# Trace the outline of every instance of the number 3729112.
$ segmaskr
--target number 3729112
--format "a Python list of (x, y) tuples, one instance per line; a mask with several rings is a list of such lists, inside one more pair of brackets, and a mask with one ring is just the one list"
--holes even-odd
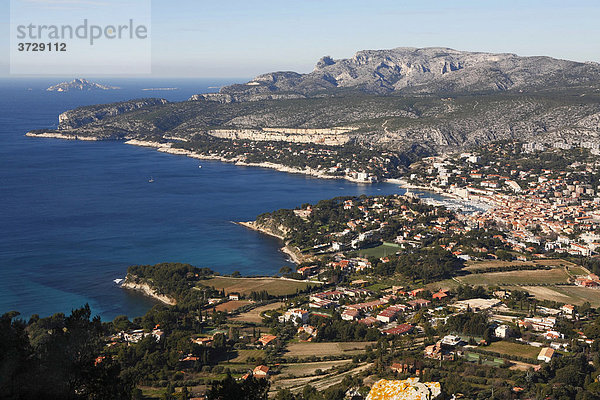
[(58, 42), (54, 43), (50, 42), (45, 43), (43, 42), (38, 43), (36, 42), (20, 42), (17, 46), (18, 51), (23, 51), (30, 52), (28, 51), (37, 52), (51, 51), (62, 52), (67, 51), (66, 43), (62, 43)]

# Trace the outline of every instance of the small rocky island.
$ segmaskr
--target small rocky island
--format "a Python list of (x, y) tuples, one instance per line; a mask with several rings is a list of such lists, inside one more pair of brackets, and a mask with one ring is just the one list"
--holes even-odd
[(50, 91), (63, 92), (70, 91), (80, 91), (103, 90), (114, 90), (121, 89), (118, 87), (108, 86), (88, 81), (89, 80), (78, 78), (80, 79), (75, 79), (69, 82), (63, 82), (56, 85), (51, 86), (45, 90)]

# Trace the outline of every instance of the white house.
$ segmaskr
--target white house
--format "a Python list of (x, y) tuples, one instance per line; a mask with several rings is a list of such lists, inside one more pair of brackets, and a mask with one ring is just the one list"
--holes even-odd
[(501, 325), (497, 327), (496, 327), (494, 331), (494, 335), (499, 338), (506, 338), (510, 336), (510, 327), (506, 325)]
[(448, 335), (441, 339), (441, 344), (448, 346), (454, 347), (458, 345), (459, 345), (462, 340), (459, 336), (453, 335)]
[(309, 311), (301, 309), (289, 309), (283, 315), (279, 317), (280, 322), (284, 322), (293, 321), (296, 325), (300, 324), (305, 325), (308, 321), (309, 315)]
[(547, 347), (545, 347), (541, 349), (537, 359), (544, 362), (549, 363), (552, 359), (554, 355), (555, 351), (554, 349)]
[(564, 314), (569, 315), (573, 315), (574, 311), (574, 306), (569, 304), (568, 304), (561, 306), (561, 310)]

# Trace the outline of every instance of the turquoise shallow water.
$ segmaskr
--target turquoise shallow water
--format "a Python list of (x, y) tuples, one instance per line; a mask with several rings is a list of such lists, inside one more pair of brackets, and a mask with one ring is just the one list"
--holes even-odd
[[(121, 86), (123, 90), (106, 92), (50, 93), (41, 89), (61, 80), (0, 80), (0, 313), (16, 309), (26, 317), (35, 313), (46, 316), (56, 312), (67, 312), (86, 303), (105, 320), (121, 314), (140, 316), (154, 303), (143, 297), (113, 285), (113, 279), (124, 277), (127, 265), (168, 261), (185, 262), (227, 273), (237, 270), (246, 275), (273, 275), (284, 265), (290, 265), (277, 240), (235, 225), (231, 221), (250, 220), (260, 213), (341, 195), (384, 194), (403, 192), (394, 184), (361, 185), (339, 180), (323, 180), (264, 169), (190, 159), (114, 142), (88, 142), (24, 137), (24, 133), (31, 129), (56, 125), (58, 113), (77, 106), (152, 96), (182, 101), (194, 93), (207, 92), (209, 87), (223, 85), (225, 81), (111, 81), (106, 83)], [(180, 87), (179, 91), (161, 92), (140, 91), (145, 87)]]

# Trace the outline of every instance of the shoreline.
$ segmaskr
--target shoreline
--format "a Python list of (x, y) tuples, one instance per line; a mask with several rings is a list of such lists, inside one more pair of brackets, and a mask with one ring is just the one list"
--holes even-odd
[[(369, 185), (375, 182), (360, 180), (346, 175), (340, 176), (328, 175), (321, 171), (309, 168), (302, 169), (269, 162), (251, 163), (239, 160), (239, 157), (231, 158), (227, 158), (219, 156), (200, 154), (190, 150), (181, 148), (173, 148), (171, 143), (163, 143), (149, 140), (133, 139), (127, 139), (123, 140), (116, 140), (126, 144), (141, 147), (153, 148), (160, 152), (175, 155), (184, 156), (200, 160), (217, 161), (242, 166), (266, 168), (275, 170), (280, 172), (305, 175), (321, 179), (343, 179), (352, 183)], [(470, 196), (464, 197), (435, 186), (424, 186), (411, 184), (403, 178), (385, 178), (377, 182), (397, 185), (401, 188), (407, 190), (416, 190), (434, 193), (452, 200), (464, 202), (470, 207), (485, 210), (494, 207), (493, 203), (485, 200), (479, 196), (477, 200), (471, 199)], [(81, 136), (59, 133), (61, 132), (43, 132), (37, 133), (27, 132), (25, 136), (33, 137), (72, 140), (94, 141), (109, 140), (93, 136)], [(262, 232), (272, 236), (276, 236), (266, 232)], [(244, 225), (250, 229), (254, 228)]]
[[(123, 142), (126, 144), (147, 147), (157, 148), (157, 151), (175, 155), (183, 155), (191, 158), (224, 162), (242, 166), (257, 167), (273, 169), (280, 172), (306, 175), (322, 179), (342, 179), (359, 184), (371, 184), (375, 182), (359, 180), (348, 176), (336, 176), (324, 174), (323, 172), (309, 168), (302, 169), (269, 162), (252, 163), (248, 163), (235, 158), (229, 159), (222, 157), (199, 154), (187, 149), (172, 148), (171, 143), (162, 143), (156, 142), (134, 139)], [(483, 209), (482, 205), (493, 208), (493, 204), (480, 200), (473, 200), (469, 198), (465, 198), (455, 193), (449, 192), (441, 188), (433, 186), (421, 186), (408, 183), (404, 178), (385, 178), (379, 182), (397, 185), (407, 191), (411, 189), (422, 191), (431, 192), (450, 199), (465, 202), (469, 207)], [(272, 236), (276, 236), (266, 232), (262, 232)], [(246, 227), (254, 229), (249, 226)]]
[(304, 262), (301, 254), (294, 250), (288, 245), (285, 243), (285, 239), (283, 236), (277, 235), (267, 230), (257, 226), (256, 221), (248, 221), (246, 222), (233, 222), (234, 224), (239, 225), (254, 231), (279, 239), (284, 245), (284, 246), (280, 248), (280, 251), (289, 256), (291, 260), (294, 264), (298, 265)]
[(347, 176), (339, 176), (329, 175), (317, 170), (309, 168), (302, 169), (269, 162), (265, 162), (255, 163), (242, 161), (238, 158), (225, 158), (225, 157), (200, 154), (190, 150), (172, 147), (171, 143), (163, 143), (152, 141), (147, 141), (136, 139), (132, 139), (124, 142), (126, 144), (144, 147), (156, 148), (160, 152), (176, 155), (181, 155), (197, 159), (219, 161), (229, 163), (240, 166), (258, 167), (272, 169), (282, 172), (305, 175), (315, 177), (321, 179), (344, 179), (351, 182), (361, 184), (371, 184), (374, 182), (361, 180)]

